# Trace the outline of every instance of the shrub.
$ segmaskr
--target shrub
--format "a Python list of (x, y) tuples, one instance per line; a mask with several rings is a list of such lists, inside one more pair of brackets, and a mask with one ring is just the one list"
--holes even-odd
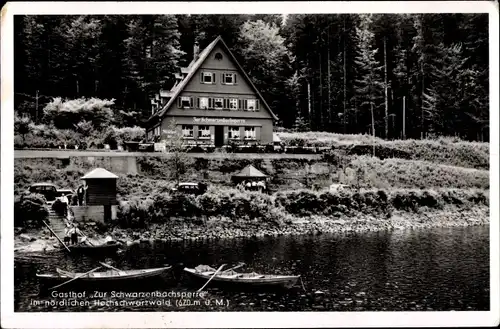
[(87, 98), (82, 98), (70, 100), (63, 100), (60, 98), (54, 98), (44, 109), (44, 120), (48, 123), (52, 124), (59, 129), (74, 129), (73, 124), (83, 121), (87, 121), (92, 122), (96, 130), (100, 130), (108, 126), (113, 122), (114, 118), (113, 112), (110, 107), (114, 105), (114, 100), (103, 100), (95, 98), (85, 99)]
[(148, 226), (149, 224), (153, 215), (154, 215), (153, 200), (151, 199), (142, 199), (137, 197), (133, 197), (126, 201), (120, 201), (118, 208), (118, 224), (123, 227), (130, 228), (143, 228)]
[(115, 142), (122, 145), (126, 142), (132, 141), (135, 142), (139, 142), (145, 139), (145, 129), (137, 126), (133, 126), (135, 127), (126, 127), (120, 128), (112, 127), (110, 128), (114, 130), (114, 134)]
[(14, 117), (14, 131), (15, 135), (19, 135), (22, 139), (23, 143), (25, 137), (31, 130), (31, 121), (27, 116), (23, 116), (19, 117), (20, 116), (16, 115)]
[(43, 195), (37, 194), (23, 194), (16, 197), (14, 204), (14, 220), (15, 226), (35, 227), (37, 228), (43, 226), (42, 221), (46, 220), (48, 216), (48, 211), (46, 205), (46, 201)]

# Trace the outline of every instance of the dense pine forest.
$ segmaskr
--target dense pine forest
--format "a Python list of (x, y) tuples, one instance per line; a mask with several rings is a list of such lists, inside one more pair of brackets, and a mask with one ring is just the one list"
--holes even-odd
[(321, 131), (352, 134), (372, 134), (385, 139), (412, 138), (416, 139), (440, 136), (455, 136), (465, 140), (489, 141), (489, 97), (488, 14), (388, 14), (382, 15), (332, 14), (259, 15), (184, 15), (38, 16), (15, 16), (15, 106), (17, 115), (27, 117), (35, 124), (43, 123), (46, 105), (58, 96), (63, 99), (96, 98), (105, 100), (115, 114), (115, 125), (121, 127), (141, 125), (151, 113), (150, 97), (161, 89), (169, 89), (173, 83), (173, 74), (178, 66), (186, 66), (191, 60), (195, 40), (202, 49), (220, 34), (280, 119), (280, 126), (299, 131)]

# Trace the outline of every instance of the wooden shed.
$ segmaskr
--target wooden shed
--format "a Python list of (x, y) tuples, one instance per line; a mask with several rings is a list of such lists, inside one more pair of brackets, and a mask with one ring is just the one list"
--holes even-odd
[(85, 203), (87, 206), (100, 205), (109, 206), (118, 204), (117, 197), (117, 182), (118, 176), (102, 168), (96, 168), (81, 178), (86, 183), (87, 187), (85, 195)]

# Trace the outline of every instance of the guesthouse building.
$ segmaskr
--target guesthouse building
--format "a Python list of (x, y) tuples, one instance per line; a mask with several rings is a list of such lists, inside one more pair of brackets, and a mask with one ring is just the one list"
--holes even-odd
[(172, 119), (176, 127), (188, 144), (202, 144), (213, 145), (217, 147), (231, 143), (240, 144), (269, 144), (273, 142), (273, 122), (278, 119), (220, 36), (199, 53), (198, 44), (194, 45), (194, 56), (188, 67), (181, 67), (175, 75), (176, 81), (173, 87), (168, 91), (162, 90), (151, 100), (152, 114), (147, 123), (147, 138), (149, 142), (158, 142), (167, 138)]

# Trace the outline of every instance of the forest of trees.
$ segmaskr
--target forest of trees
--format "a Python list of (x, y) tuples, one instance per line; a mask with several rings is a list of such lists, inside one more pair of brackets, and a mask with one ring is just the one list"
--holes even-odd
[(173, 83), (173, 73), (179, 65), (185, 66), (191, 61), (194, 41), (198, 41), (201, 50), (220, 34), (252, 79), (285, 128), (355, 134), (372, 134), (384, 138), (430, 138), (441, 135), (454, 136), (469, 140), (487, 141), (489, 137), (489, 101), (488, 14), (401, 14), (370, 15), (348, 14), (295, 14), (284, 17), (279, 14), (254, 15), (181, 15), (31, 16), (15, 16), (15, 107), (18, 115), (27, 116), (36, 123), (43, 119), (43, 107), (54, 98), (72, 99), (84, 97), (114, 100), (113, 111), (123, 114), (121, 126), (141, 125), (150, 114), (150, 96), (162, 89), (169, 89)]

